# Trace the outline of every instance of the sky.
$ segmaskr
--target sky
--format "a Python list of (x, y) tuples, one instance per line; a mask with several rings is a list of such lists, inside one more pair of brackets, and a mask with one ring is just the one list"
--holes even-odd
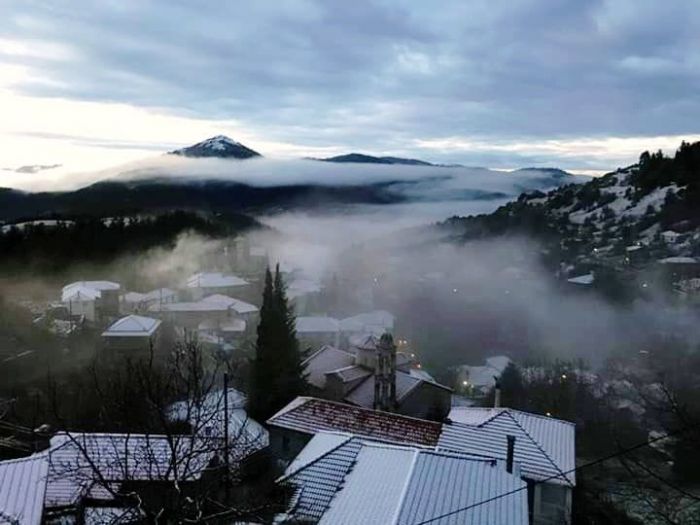
[(700, 140), (700, 13), (694, 0), (511, 0), (507, 2), (450, 0), (421, 1), (401, 0), (298, 0), (205, 2), (197, 0), (134, 0), (74, 1), (6, 0), (0, 3), (0, 187), (44, 173), (68, 176), (148, 157), (219, 134), (225, 134), (272, 158), (334, 155), (351, 151), (408, 156), (427, 160), (506, 169), (529, 166), (555, 166), (578, 172), (602, 172), (633, 163), (642, 150), (660, 148), (671, 153), (682, 140)]

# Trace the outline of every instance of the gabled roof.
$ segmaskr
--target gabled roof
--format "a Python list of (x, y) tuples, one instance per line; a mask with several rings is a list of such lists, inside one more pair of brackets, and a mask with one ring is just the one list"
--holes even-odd
[(153, 335), (161, 324), (161, 320), (135, 315), (130, 315), (120, 319), (110, 326), (107, 330), (102, 333), (102, 337), (149, 337)]
[(180, 480), (187, 481), (199, 479), (214, 457), (214, 448), (202, 446), (199, 440), (184, 436), (176, 436), (171, 444), (167, 436), (134, 434), (60, 433), (51, 439), (48, 455), (49, 466), (45, 499), (45, 506), (49, 508), (74, 505), (84, 497), (88, 496), (106, 500), (113, 499), (107, 485), (117, 490), (122, 482), (129, 480), (144, 481)]
[(374, 310), (376, 311), (367, 312), (343, 319), (340, 322), (341, 329), (345, 332), (353, 332), (370, 333), (380, 335), (387, 331), (391, 331), (394, 326), (394, 315), (384, 310)]
[(435, 446), (438, 442), (440, 431), (439, 423), (386, 412), (378, 411), (337, 402), (309, 397), (298, 397), (266, 422), (270, 425), (309, 434), (325, 431), (347, 432), (368, 438), (373, 438), (391, 442)]
[(221, 294), (213, 294), (202, 299), (201, 302), (212, 303), (217, 303), (223, 305), (239, 314), (255, 313), (259, 311), (258, 307), (244, 301)]
[(0, 524), (18, 523), (20, 525), (40, 525), (42, 517), (44, 496), (46, 489), (46, 478), (48, 470), (48, 461), (46, 452), (24, 458), (0, 462)]
[(193, 275), (188, 278), (186, 284), (187, 288), (224, 288), (244, 286), (249, 284), (246, 280), (234, 275), (228, 275), (218, 272), (201, 272)]
[(325, 316), (304, 316), (296, 318), (296, 329), (297, 333), (337, 333), (340, 329), (338, 320), (334, 318)]
[(357, 365), (351, 365), (327, 372), (326, 372), (325, 376), (333, 375), (339, 378), (344, 383), (353, 381), (370, 376), (373, 372), (365, 367)]
[(325, 374), (330, 370), (338, 369), (344, 367), (354, 364), (355, 358), (353, 354), (326, 344), (319, 350), (303, 361), (302, 365), (308, 375), (307, 379), (310, 384), (318, 388), (324, 388), (325, 384)]
[(101, 297), (101, 291), (85, 286), (76, 286), (68, 289), (64, 289), (62, 293), (61, 299), (63, 302), (74, 301), (93, 301)]
[[(492, 460), (420, 448), (369, 442), (357, 437), (323, 434), (316, 435), (307, 446), (311, 451), (303, 450), (296, 469), (290, 467), (281, 481), (297, 488), (290, 511), (295, 518), (317, 521), (321, 524), (417, 524), (433, 518), (438, 525), (453, 523), (472, 525), (526, 525), (528, 517), (526, 484), (515, 475), (507, 473), (504, 466)], [(444, 518), (440, 516), (506, 493), (511, 494)]]
[[(109, 281), (103, 281), (79, 281), (68, 284), (62, 288), (62, 301), (75, 300), (76, 293), (79, 293), (84, 296), (92, 296), (93, 299), (100, 297), (102, 291), (119, 290), (120, 286), (118, 283)], [(91, 289), (91, 293), (87, 291)]]
[(438, 448), (486, 456), (505, 460), (507, 452), (507, 435), (516, 437), (514, 460), (520, 464), (523, 477), (537, 481), (546, 480), (550, 483), (575, 486), (575, 424), (565, 421), (505, 408), (454, 407), (448, 416), (452, 423), (443, 425)]
[[(423, 379), (406, 372), (396, 371), (396, 398), (399, 403), (403, 400), (415, 389), (423, 385), (440, 389), (451, 392), (450, 388), (431, 381), (427, 381)], [(345, 400), (355, 405), (366, 407), (372, 407), (374, 402), (375, 384), (375, 375), (372, 374), (350, 392), (345, 398)]]
[(152, 290), (144, 294), (147, 300), (157, 300), (169, 298), (177, 295), (177, 292), (171, 289), (167, 288), (161, 288)]

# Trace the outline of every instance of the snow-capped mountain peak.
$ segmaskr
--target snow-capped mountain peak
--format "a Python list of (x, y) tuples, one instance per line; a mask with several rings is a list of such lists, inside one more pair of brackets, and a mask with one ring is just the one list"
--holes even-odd
[(172, 151), (170, 154), (179, 155), (190, 157), (215, 157), (244, 159), (261, 156), (259, 153), (232, 139), (223, 135), (217, 135), (191, 146)]

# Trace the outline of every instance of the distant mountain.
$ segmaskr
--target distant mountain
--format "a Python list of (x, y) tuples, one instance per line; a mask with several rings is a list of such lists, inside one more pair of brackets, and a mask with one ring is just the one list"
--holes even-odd
[(400, 165), (427, 166), (437, 166), (437, 165), (421, 160), (386, 156), (380, 157), (357, 153), (351, 153), (343, 155), (318, 159), (313, 159), (316, 160), (325, 162), (344, 163), (362, 163), (377, 164)]
[(575, 177), (575, 175), (565, 171), (558, 168), (538, 167), (527, 167), (515, 170), (511, 173), (530, 172), (539, 172), (551, 178), (558, 179), (563, 179), (571, 177)]
[(169, 152), (170, 154), (196, 158), (207, 157), (246, 159), (263, 156), (257, 152), (249, 148), (242, 144), (222, 135), (218, 135), (205, 140), (194, 145)]

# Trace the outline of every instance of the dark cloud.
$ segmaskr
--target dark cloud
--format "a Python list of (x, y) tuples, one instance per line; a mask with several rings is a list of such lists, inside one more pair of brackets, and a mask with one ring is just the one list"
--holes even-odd
[[(587, 137), (679, 135), (696, 132), (700, 108), (700, 48), (696, 45), (700, 27), (700, 12), (693, 1), (615, 0), (514, 0), (509, 2), (446, 0), (440, 2), (283, 0), (278, 2), (205, 2), (177, 0), (89, 2), (85, 0), (70, 3), (16, 0), (0, 6), (0, 28), (3, 38), (64, 44), (70, 51), (64, 56), (0, 56), (0, 61), (20, 60), (53, 81), (20, 86), (25, 93), (162, 107), (174, 112), (214, 119), (232, 119), (268, 140), (318, 146), (340, 145), (349, 149), (399, 152), (415, 141), (447, 137), (493, 137), (530, 142), (542, 139)], [(491, 160), (489, 155), (460, 152), (444, 160), (478, 164)], [(503, 157), (507, 164), (538, 161), (537, 155), (514, 154)], [(557, 162), (556, 156), (540, 160)]]

